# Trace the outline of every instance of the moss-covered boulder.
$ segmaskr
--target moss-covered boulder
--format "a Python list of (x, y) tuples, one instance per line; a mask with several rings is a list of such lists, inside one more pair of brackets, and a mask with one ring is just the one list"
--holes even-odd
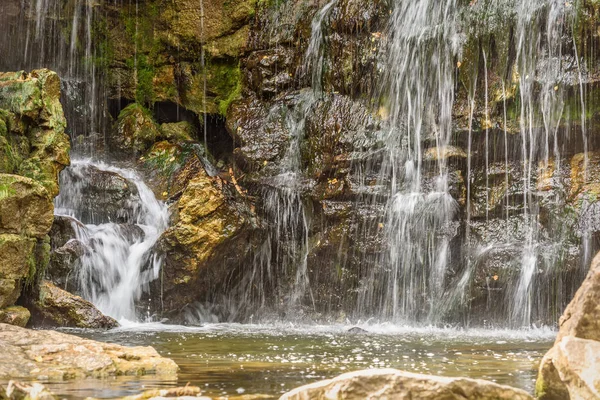
[(53, 197), (58, 194), (58, 177), (60, 172), (69, 162), (69, 139), (65, 132), (66, 122), (60, 100), (60, 81), (56, 73), (43, 69), (29, 73), (21, 72), (0, 73), (0, 252), (2, 259), (0, 266), (0, 313), (4, 322), (22, 325), (30, 318), (21, 308), (11, 308), (26, 287), (26, 293), (34, 288), (47, 267), (50, 248), (48, 236), (54, 217)]
[(160, 125), (161, 137), (166, 140), (173, 142), (180, 142), (191, 141), (195, 134), (195, 129), (189, 122), (185, 121), (182, 121), (174, 123), (164, 123)]
[(133, 103), (122, 110), (118, 118), (118, 126), (117, 133), (113, 138), (113, 142), (116, 148), (120, 151), (135, 154), (144, 152), (155, 142), (160, 135), (160, 129), (154, 121), (151, 112), (137, 103)]
[(146, 104), (165, 102), (176, 104), (198, 114), (205, 112), (215, 114), (224, 111), (232, 98), (238, 95), (241, 84), (241, 73), (238, 60), (246, 53), (250, 30), (250, 24), (255, 13), (257, 0), (247, 0), (234, 2), (223, 0), (209, 0), (202, 2), (191, 0), (151, 0), (136, 4), (108, 3), (102, 6), (105, 10), (103, 22), (95, 37), (103, 53), (97, 59), (108, 74), (109, 97), (124, 98)]
[(66, 122), (60, 100), (60, 82), (57, 73), (44, 69), (31, 72), (0, 73), (0, 144), (2, 148), (0, 152), (0, 172), (23, 175), (31, 178), (43, 185), (51, 196), (58, 195), (58, 174), (69, 162), (69, 139), (65, 132)]
[(28, 299), (27, 306), (31, 311), (33, 319), (32, 321), (35, 326), (52, 327), (104, 328), (113, 328), (119, 325), (113, 318), (104, 315), (91, 303), (78, 296), (72, 294), (57, 287), (49, 281), (43, 281), (39, 287), (39, 298), (35, 299)]

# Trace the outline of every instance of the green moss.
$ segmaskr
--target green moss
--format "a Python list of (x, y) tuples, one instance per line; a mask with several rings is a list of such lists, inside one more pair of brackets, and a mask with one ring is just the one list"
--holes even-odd
[(215, 100), (218, 106), (218, 111), (221, 115), (225, 116), (229, 107), (232, 102), (240, 97), (242, 89), (241, 71), (238, 63), (234, 65), (228, 64), (214, 64), (209, 67), (210, 86), (213, 87), (218, 96)]

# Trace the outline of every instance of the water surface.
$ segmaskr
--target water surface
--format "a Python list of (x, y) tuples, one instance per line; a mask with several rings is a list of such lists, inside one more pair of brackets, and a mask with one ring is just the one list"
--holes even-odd
[(235, 324), (213, 324), (198, 328), (152, 324), (129, 324), (109, 332), (71, 330), (67, 332), (92, 339), (126, 345), (152, 345), (163, 355), (173, 359), (181, 368), (177, 381), (161, 380), (155, 377), (120, 377), (104, 380), (91, 379), (78, 382), (54, 383), (49, 385), (58, 394), (72, 398), (95, 397), (113, 397), (133, 394), (145, 389), (169, 386), (191, 384), (202, 387), (206, 396), (233, 398), (242, 395), (263, 395), (267, 398), (275, 398), (297, 386), (336, 376), (341, 373), (368, 368), (396, 368), (419, 373), (480, 378), (533, 391), (537, 366), (544, 353), (551, 347), (556, 332), (549, 330), (510, 331), (506, 330), (468, 330), (399, 327), (391, 325), (362, 326), (370, 332), (366, 334), (350, 334), (346, 332), (350, 326), (239, 325)]

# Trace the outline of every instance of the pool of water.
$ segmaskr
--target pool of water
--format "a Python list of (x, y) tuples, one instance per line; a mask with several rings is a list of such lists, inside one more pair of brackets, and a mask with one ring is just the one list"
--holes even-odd
[(363, 326), (370, 333), (362, 334), (349, 334), (347, 326), (242, 325), (232, 324), (218, 324), (195, 328), (154, 324), (131, 324), (108, 332), (72, 330), (67, 332), (92, 339), (128, 345), (152, 345), (161, 355), (174, 359), (181, 369), (177, 380), (163, 381), (153, 377), (120, 377), (103, 380), (90, 379), (82, 381), (48, 384), (56, 393), (71, 398), (95, 397), (106, 398), (134, 394), (146, 389), (189, 384), (201, 387), (204, 395), (220, 398), (247, 398), (251, 395), (257, 395), (261, 398), (277, 398), (283, 393), (301, 385), (336, 376), (341, 373), (368, 368), (396, 368), (413, 372), (449, 376), (462, 376), (485, 379), (533, 391), (538, 363), (552, 344), (556, 333), (550, 330), (505, 331), (501, 330), (467, 330), (401, 327), (389, 325)]

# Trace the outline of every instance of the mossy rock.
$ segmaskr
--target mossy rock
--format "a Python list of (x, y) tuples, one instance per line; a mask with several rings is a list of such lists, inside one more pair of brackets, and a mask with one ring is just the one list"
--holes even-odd
[(118, 130), (117, 135), (113, 139), (114, 144), (118, 150), (129, 153), (141, 153), (149, 149), (160, 136), (160, 131), (152, 116), (150, 111), (138, 103), (133, 103), (122, 110), (118, 118)]
[(51, 197), (46, 189), (41, 185), (32, 179), (16, 175), (0, 174), (0, 234), (12, 234), (28, 236), (43, 239), (47, 234), (52, 226), (54, 209)]
[(164, 123), (160, 125), (161, 137), (166, 140), (173, 142), (191, 141), (193, 136), (195, 136), (195, 129), (189, 122), (185, 121), (173, 123)]
[(4, 323), (17, 326), (24, 327), (26, 326), (31, 316), (30, 312), (25, 308), (21, 306), (12, 306), (0, 310), (0, 323)]

